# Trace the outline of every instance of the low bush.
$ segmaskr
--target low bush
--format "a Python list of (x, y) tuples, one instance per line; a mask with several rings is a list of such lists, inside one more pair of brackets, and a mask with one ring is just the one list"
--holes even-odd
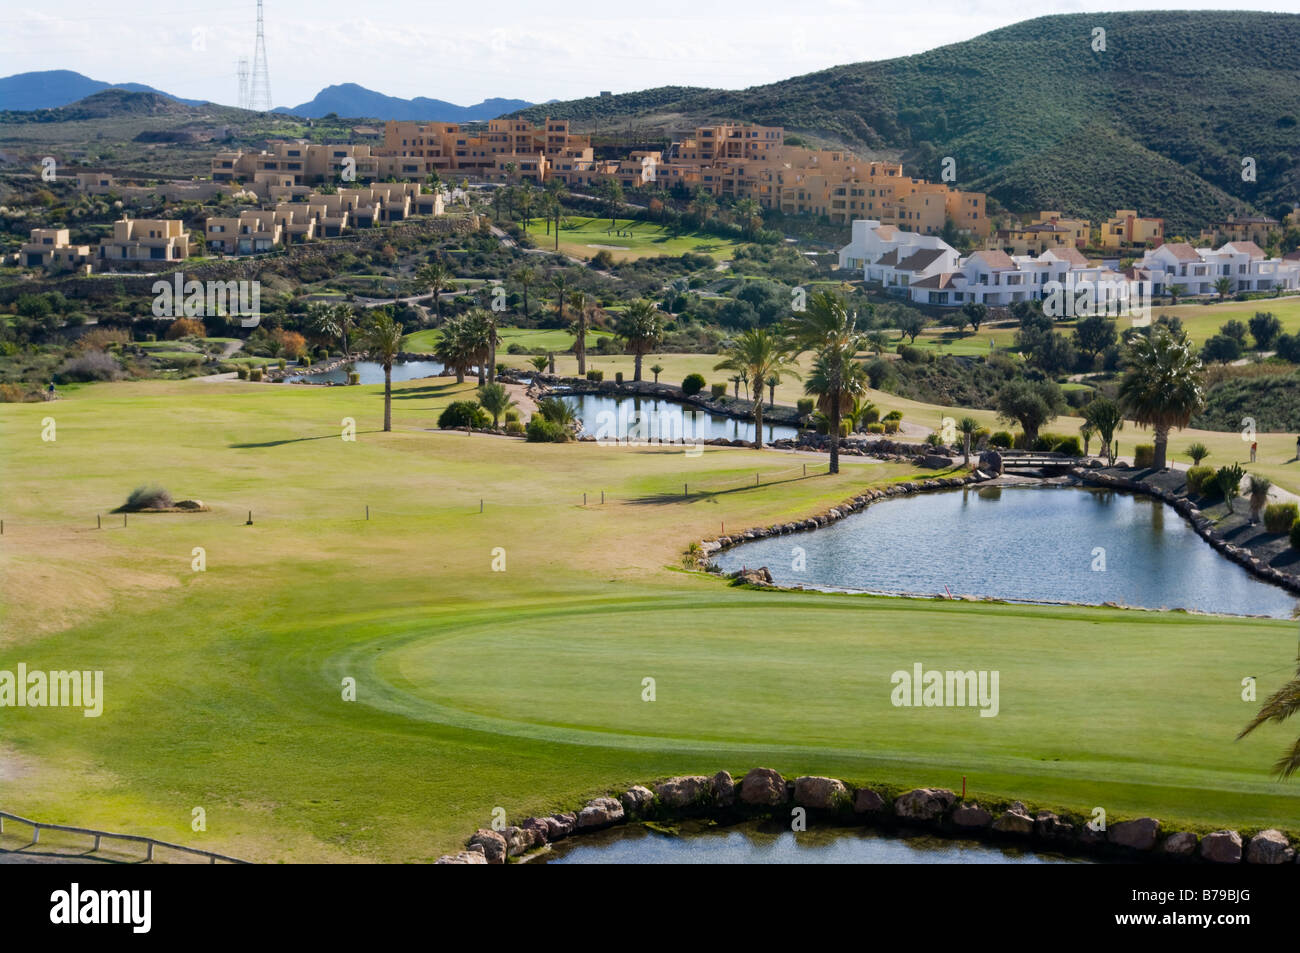
[(123, 377), (122, 367), (113, 356), (101, 351), (91, 351), (65, 361), (56, 373), (56, 380), (63, 382), (115, 381)]
[(990, 446), (1002, 449), (1008, 449), (1012, 447), (1013, 443), (1013, 437), (1011, 433), (1007, 431), (998, 431), (991, 434), (989, 441)]
[(170, 325), (164, 335), (166, 340), (177, 340), (184, 337), (206, 337), (206, 330), (202, 321), (191, 318), (179, 318)]
[(1202, 495), (1207, 487), (1207, 482), (1212, 485), (1215, 472), (1213, 468), (1208, 466), (1193, 466), (1187, 470), (1186, 475), (1187, 490), (1190, 495)]
[(1035, 440), (1030, 449), (1035, 452), (1051, 452), (1057, 444), (1065, 439), (1064, 435), (1048, 433), (1040, 433)]
[(359, 372), (353, 371), (348, 373), (348, 385), (357, 385), (360, 383), (359, 376), (360, 378)]
[(615, 374), (616, 383), (621, 384), (623, 383), (624, 376), (622, 371), (617, 371)]
[(237, 379), (242, 380), (248, 380), (250, 376), (250, 371), (247, 365), (238, 365), (236, 368)]
[(0, 403), (13, 403), (22, 402), (39, 399), (39, 395), (34, 396), (20, 384), (2, 383), (0, 386)]
[(263, 369), (259, 367), (249, 369), (249, 380), (253, 382), (262, 382), (264, 375)]
[(468, 427), (475, 428), (483, 428), (491, 424), (491, 418), (476, 401), (455, 401), (448, 405), (439, 416), (438, 426), (443, 429), (451, 429)]
[(903, 412), (898, 410), (893, 410), (884, 415), (883, 420), (886, 422), (892, 421), (900, 423), (903, 417)]
[(599, 370), (590, 370), (586, 372), (586, 378), (588, 381), (599, 382), (603, 381), (603, 371)]
[(899, 430), (899, 420), (894, 420), (886, 419), (883, 423), (885, 434), (896, 434)]
[(312, 367), (312, 361), (311, 357), (304, 353), (299, 360), (299, 365), (303, 367)]
[(1263, 513), (1263, 520), (1266, 530), (1271, 533), (1281, 533), (1288, 532), (1300, 518), (1300, 513), (1296, 503), (1273, 503), (1266, 506)]
[(1134, 456), (1134, 465), (1139, 469), (1148, 469), (1154, 466), (1155, 458), (1155, 447), (1151, 444), (1140, 444), (1135, 447)]
[(877, 422), (868, 424), (866, 428), (866, 431), (871, 434), (885, 434), (885, 424)]
[(507, 424), (511, 422), (521, 422), (521, 417), (517, 408), (511, 407), (504, 412), (504, 420)]
[(711, 395), (714, 399), (721, 399), (726, 397), (727, 391), (727, 387), (726, 383), (715, 383), (710, 385)]
[(506, 433), (511, 434), (521, 434), (525, 433), (525, 427), (521, 420), (516, 417), (516, 419), (506, 421), (504, 427)]
[(1078, 457), (1082, 456), (1082, 448), (1078, 436), (1067, 436), (1057, 442), (1052, 448), (1053, 452), (1071, 457)]
[(145, 510), (167, 509), (173, 506), (173, 499), (169, 492), (161, 486), (155, 484), (137, 487), (130, 493), (127, 500), (118, 510), (126, 512), (135, 512)]
[(681, 385), (683, 393), (689, 396), (692, 396), (702, 391), (706, 384), (705, 378), (701, 374), (693, 373), (686, 376)]
[(566, 442), (572, 438), (569, 432), (563, 425), (547, 419), (539, 413), (531, 416), (526, 428), (526, 438), (528, 442), (554, 442), (559, 443)]

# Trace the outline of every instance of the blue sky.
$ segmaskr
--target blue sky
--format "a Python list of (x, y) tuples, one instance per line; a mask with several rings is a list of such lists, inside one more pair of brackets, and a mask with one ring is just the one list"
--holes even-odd
[[(674, 84), (741, 88), (844, 63), (913, 54), (1042, 14), (1155, 9), (1224, 9), (1223, 0), (1107, 0), (1101, 3), (1049, 0), (1028, 7), (987, 0), (937, 0), (916, 4), (872, 4), (848, 0), (828, 0), (806, 5), (770, 0), (655, 0), (639, 6), (580, 0), (558, 5), (525, 0), (495, 0), (480, 18), (464, 13), (475, 5), (434, 5), (416, 0), (266, 0), (266, 30), (272, 95), (276, 106), (296, 106), (330, 83), (354, 82), (397, 97), (430, 96), (466, 105), (493, 96), (543, 101)], [(222, 4), (206, 0), (132, 0), (113, 15), (102, 3), (68, 0), (25, 8), (9, 0), (0, 7), (0, 67), (3, 74), (58, 68), (72, 69), (102, 81), (146, 83), (183, 97), (235, 103), (237, 59), (252, 53), (256, 3), (243, 0)], [(1300, 14), (1300, 0), (1274, 0), (1251, 8)]]

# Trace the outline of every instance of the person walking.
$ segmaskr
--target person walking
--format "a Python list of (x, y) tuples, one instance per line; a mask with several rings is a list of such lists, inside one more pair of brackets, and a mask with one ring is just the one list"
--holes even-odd
[[(54, 382), (52, 380), (47, 387), (46, 396), (46, 401), (53, 401), (56, 397), (56, 391)], [(1298, 440), (1298, 446), (1300, 446), (1300, 440)]]
[(1250, 462), (1255, 464), (1257, 456), (1257, 448), (1258, 446), (1257, 441), (1252, 443), (1250, 450)]

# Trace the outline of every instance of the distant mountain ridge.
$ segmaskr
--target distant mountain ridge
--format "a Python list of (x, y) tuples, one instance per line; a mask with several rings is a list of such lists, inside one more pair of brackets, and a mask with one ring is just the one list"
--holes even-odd
[[(789, 131), (854, 149), (864, 156), (901, 157), (909, 174), (938, 181), (945, 156), (956, 160), (956, 187), (989, 193), (1014, 212), (1056, 209), (1102, 221), (1120, 207), (1166, 218), (1168, 234), (1190, 233), (1235, 211), (1254, 210), (1276, 216), (1300, 195), (1300, 15), (1227, 11), (1149, 11), (1137, 13), (1075, 14), (1040, 17), (914, 56), (841, 66), (743, 90), (660, 89), (562, 102), (521, 111), (521, 117), (537, 121), (543, 114), (606, 128), (620, 125), (663, 133), (723, 118), (783, 126)], [(1105, 50), (1094, 49), (1094, 29), (1105, 29)], [(1254, 159), (1254, 178), (1242, 178), (1245, 158)]]
[(22, 73), (0, 78), (0, 110), (28, 111), (65, 106), (107, 89), (118, 89), (134, 92), (155, 93), (189, 105), (202, 105), (204, 101), (184, 99), (146, 85), (135, 83), (109, 83), (92, 79), (78, 72), (67, 70), (48, 70)]
[(534, 106), (532, 102), (515, 99), (492, 98), (471, 106), (461, 106), (446, 101), (424, 97), (405, 99), (389, 96), (352, 83), (327, 86), (310, 101), (294, 107), (278, 107), (273, 111), (311, 118), (321, 118), (331, 113), (344, 117), (450, 122), (484, 121)]

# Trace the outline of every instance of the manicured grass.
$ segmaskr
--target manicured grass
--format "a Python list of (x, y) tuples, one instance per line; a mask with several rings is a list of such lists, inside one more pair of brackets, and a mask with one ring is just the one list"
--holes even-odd
[[(508, 363), (513, 359), (516, 366), (526, 366), (528, 355), (509, 355), (505, 352), (511, 344), (518, 344), (529, 349), (539, 349), (556, 352), (557, 356), (572, 349), (574, 336), (561, 329), (533, 329), (502, 327), (497, 330), (502, 343), (498, 344), (498, 361)], [(437, 329), (428, 329), (405, 336), (403, 345), (406, 350), (417, 352), (431, 352), (436, 349), (441, 332)], [(594, 347), (594, 342), (600, 338), (612, 336), (612, 332), (602, 329), (588, 330), (588, 349)]]
[[(684, 545), (703, 535), (815, 513), (867, 485), (916, 473), (906, 465), (852, 465), (838, 476), (800, 476), (804, 457), (715, 448), (694, 459), (674, 450), (542, 444), (431, 431), (441, 407), (474, 391), (444, 379), (394, 385), (394, 433), (381, 434), (382, 387), (296, 388), (195, 381), (88, 385), (57, 405), (0, 405), (1, 580), (8, 595), (0, 625), (0, 669), (103, 669), (106, 699), (100, 719), (61, 709), (6, 709), (0, 756), (6, 809), (45, 820), (146, 833), (260, 860), (425, 860), (454, 847), (502, 805), (512, 820), (660, 776), (769, 765), (790, 774), (824, 772), (862, 783), (959, 785), (964, 774), (974, 795), (1119, 816), (1153, 814), (1170, 826), (1300, 828), (1300, 786), (1272, 781), (1267, 768), (1297, 728), (1268, 726), (1240, 743), (1231, 740), (1257, 707), (1240, 700), (1240, 679), (1255, 674), (1263, 698), (1293, 670), (1294, 624), (1122, 611), (1024, 607), (739, 590), (676, 568)], [(1002, 714), (981, 719), (973, 709), (900, 709), (889, 704), (890, 674), (920, 661), (928, 668), (999, 669)], [(211, 512), (95, 521), (137, 485), (153, 482), (209, 504)], [(41, 441), (42, 417), (57, 417), (58, 441)], [(206, 808), (208, 831), (190, 831), (192, 807)], [(342, 417), (356, 419), (357, 441), (339, 439)], [(643, 678), (656, 678), (657, 701), (641, 702)], [(193, 547), (206, 549), (207, 571), (192, 572)], [(341, 699), (342, 679), (356, 678), (356, 702)], [(505, 572), (491, 569), (496, 547), (506, 550)]]
[[(602, 250), (608, 249), (616, 261), (629, 260), (658, 255), (678, 256), (688, 252), (707, 254), (719, 259), (727, 257), (742, 242), (697, 232), (686, 232), (674, 238), (662, 225), (633, 219), (616, 219), (612, 230), (609, 217), (570, 216), (560, 231), (558, 251), (571, 256), (590, 259)], [(551, 250), (555, 248), (554, 232), (548, 233), (544, 220), (533, 220), (526, 232), (540, 248)]]

